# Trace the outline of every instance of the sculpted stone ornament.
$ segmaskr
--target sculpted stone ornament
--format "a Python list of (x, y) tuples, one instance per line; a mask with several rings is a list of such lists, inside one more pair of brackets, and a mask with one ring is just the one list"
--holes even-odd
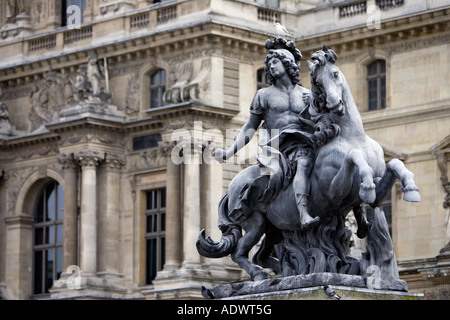
[[(9, 136), (13, 134), (13, 129), (10, 122), (9, 113), (7, 105), (0, 101), (0, 137), (5, 136)], [(3, 95), (3, 89), (1, 83), (0, 86), (0, 99)]]
[[(108, 68), (105, 57), (103, 67), (98, 62), (98, 54), (92, 51), (88, 55), (88, 63), (82, 65), (78, 69), (73, 91), (72, 99), (59, 113), (59, 119), (64, 120), (71, 118), (78, 117), (82, 115), (87, 116), (97, 117), (108, 120), (122, 121), (125, 115), (124, 112), (118, 110), (116, 106), (109, 104), (112, 96), (109, 90), (109, 81)], [(104, 81), (105, 87), (102, 86)]]
[[(301, 54), (292, 41), (277, 38), (266, 41), (267, 55), (265, 60), (267, 80), (270, 86), (259, 90), (251, 103), (249, 120), (242, 128), (233, 146), (228, 150), (216, 149), (215, 156), (220, 163), (229, 159), (250, 141), (260, 124), (260, 145), (263, 151), (257, 158), (258, 164), (245, 169), (235, 176), (220, 202), (218, 223), (222, 236), (219, 242), (213, 241), (202, 229), (196, 244), (198, 252), (205, 257), (216, 258), (230, 255), (237, 264), (248, 273), (253, 281), (262, 280), (259, 284), (272, 290), (277, 279), (268, 279), (268, 273), (262, 268), (270, 268), (292, 283), (309, 285), (344, 285), (381, 289), (407, 291), (406, 282), (399, 279), (395, 255), (384, 214), (378, 207), (388, 195), (396, 180), (400, 178), (405, 201), (421, 201), (413, 175), (399, 159), (392, 159), (386, 167), (382, 147), (365, 134), (361, 117), (344, 76), (336, 65), (337, 54), (325, 46), (313, 54), (307, 65), (310, 71), (311, 91), (301, 86), (299, 79)], [(358, 225), (357, 236), (361, 238), (367, 237), (367, 250), (359, 260), (351, 256), (349, 245), (352, 232), (345, 227), (345, 218), (352, 209)], [(264, 237), (262, 244), (250, 262), (248, 252)], [(375, 208), (374, 217), (366, 217), (365, 204)], [(206, 295), (219, 297), (225, 291), (217, 290)], [(237, 293), (237, 287), (230, 290)], [(303, 277), (301, 281), (294, 276)]]

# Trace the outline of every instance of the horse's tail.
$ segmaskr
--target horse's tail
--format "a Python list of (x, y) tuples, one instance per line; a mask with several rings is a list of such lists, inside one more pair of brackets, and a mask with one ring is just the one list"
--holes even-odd
[(222, 232), (221, 240), (218, 242), (213, 241), (209, 236), (205, 239), (205, 229), (202, 230), (199, 235), (196, 243), (197, 251), (203, 256), (210, 258), (219, 258), (224, 257), (230, 254), (235, 250), (237, 242), (242, 236), (241, 227), (232, 221), (231, 220), (228, 215), (228, 192), (222, 198), (219, 204), (219, 227)]

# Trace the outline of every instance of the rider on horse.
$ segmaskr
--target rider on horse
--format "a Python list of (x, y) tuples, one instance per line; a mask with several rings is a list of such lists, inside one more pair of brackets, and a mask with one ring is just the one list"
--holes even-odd
[[(300, 51), (282, 39), (275, 39), (279, 41), (271, 45), (265, 60), (265, 70), (267, 79), (270, 86), (257, 91), (250, 106), (250, 117), (248, 121), (242, 128), (233, 146), (227, 151), (218, 148), (215, 154), (218, 162), (228, 159), (249, 142), (260, 125), (264, 121), (260, 131), (260, 145), (263, 149), (263, 154), (256, 156), (263, 175), (249, 184), (247, 189), (242, 192), (242, 201), (250, 208), (239, 208), (240, 213), (244, 216), (251, 213), (256, 206), (264, 206), (274, 199), (280, 190), (287, 187), (292, 181), (299, 214), (299, 226), (303, 229), (318, 221), (319, 217), (312, 218), (308, 211), (308, 200), (310, 189), (309, 178), (314, 162), (314, 146), (311, 138), (314, 132), (308, 109), (311, 98), (311, 92), (300, 85), (299, 70), (301, 55)], [(229, 214), (233, 218), (233, 211)], [(240, 218), (235, 216), (233, 220)]]

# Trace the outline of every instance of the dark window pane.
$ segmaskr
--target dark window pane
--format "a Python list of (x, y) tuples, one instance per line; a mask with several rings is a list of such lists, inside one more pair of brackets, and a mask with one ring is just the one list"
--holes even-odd
[(41, 251), (36, 251), (34, 254), (34, 294), (39, 294), (43, 293), (43, 285), (42, 287), (43, 281), (43, 255), (42, 257), (43, 252)]
[(166, 221), (165, 220), (166, 216), (165, 213), (161, 213), (161, 230), (159, 231), (165, 231), (165, 226), (166, 228), (165, 223)]
[(367, 66), (368, 99), (369, 105), (369, 110), (374, 110), (386, 108), (386, 79), (385, 75), (386, 69), (386, 64), (384, 60), (376, 60)]
[(159, 103), (159, 92), (158, 88), (152, 88), (150, 91), (151, 98), (150, 99), (150, 107), (152, 108), (156, 108), (160, 106)]
[(44, 232), (43, 228), (36, 228), (35, 231), (35, 245), (42, 245), (44, 242)]
[(64, 193), (62, 188), (58, 183), (57, 188), (57, 220), (63, 220), (63, 216), (64, 200)]
[(162, 139), (160, 134), (149, 134), (151, 135), (147, 135), (133, 138), (133, 151), (136, 151), (146, 149), (153, 148), (158, 146), (158, 141), (159, 143)]
[(38, 224), (39, 223), (44, 221), (44, 208), (43, 195), (41, 195), (38, 200), (36, 208), (35, 220)]
[(164, 105), (163, 98), (165, 91), (166, 74), (165, 70), (159, 70), (150, 75), (150, 108), (155, 108), (160, 107)]
[(147, 218), (147, 233), (157, 232), (157, 215), (155, 214), (151, 215), (148, 215)]
[(53, 221), (55, 218), (55, 192), (53, 184), (47, 188), (47, 210), (46, 221)]
[(159, 72), (156, 72), (151, 75), (151, 85), (159, 85), (160, 83), (160, 79)]
[(164, 266), (165, 262), (165, 239), (163, 236), (160, 240), (160, 246), (161, 244), (160, 252), (161, 262), (160, 269), (161, 271)]
[(45, 293), (49, 293), (48, 289), (52, 287), (53, 281), (53, 273), (54, 255), (54, 251), (53, 249), (49, 249), (44, 252), (46, 252), (45, 269), (46, 267), (45, 274)]
[(147, 197), (146, 202), (147, 203), (146, 208), (147, 210), (156, 209), (157, 207), (157, 191), (155, 190), (151, 190), (153, 191), (148, 191), (146, 194)]
[(164, 106), (164, 100), (163, 100), (165, 92), (165, 87), (162, 87), (161, 90), (161, 92), (159, 96), (160, 100), (160, 105), (158, 106)]
[(372, 62), (374, 63), (369, 64), (368, 69), (368, 74), (369, 76), (376, 75), (377, 73), (377, 66), (376, 62)]
[(165, 189), (161, 189), (160, 194), (161, 192), (161, 203), (160, 207), (163, 208), (167, 207), (166, 206), (166, 191)]
[(55, 240), (55, 226), (50, 226), (45, 228), (45, 244), (54, 244)]
[(157, 250), (156, 252), (157, 244), (157, 239), (147, 239), (146, 244), (147, 248), (146, 267), (146, 283), (149, 284), (153, 281), (156, 276), (157, 270)]
[(381, 74), (384, 74), (386, 70), (385, 63), (385, 61), (383, 60), (378, 60), (379, 62), (379, 70)]
[(57, 228), (56, 231), (56, 243), (60, 244), (62, 243), (63, 235), (63, 226), (62, 224), (58, 224), (56, 228)]
[(59, 278), (62, 272), (62, 264), (63, 254), (62, 247), (57, 247), (56, 250), (56, 279), (60, 279)]
[(386, 81), (385, 77), (382, 77), (380, 80), (380, 106), (381, 108), (385, 108), (386, 106)]

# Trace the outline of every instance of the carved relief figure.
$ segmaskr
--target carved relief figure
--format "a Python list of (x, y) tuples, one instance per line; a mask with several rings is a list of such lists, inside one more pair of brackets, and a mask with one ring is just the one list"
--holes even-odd
[(70, 75), (58, 73), (53, 71), (51, 71), (46, 74), (44, 78), (36, 82), (33, 87), (30, 94), (30, 103), (31, 107), (29, 117), (31, 124), (31, 130), (32, 132), (36, 130), (46, 123), (50, 123), (58, 120), (58, 115), (64, 105), (66, 105), (73, 95), (71, 79)]
[(6, 13), (7, 23), (15, 23), (15, 17), (23, 13), (29, 14), (30, 13), (30, 9), (31, 1), (27, 0), (7, 0), (6, 4)]
[(100, 94), (101, 84), (101, 79), (104, 77), (99, 65), (97, 64), (98, 60), (98, 56), (95, 52), (91, 52), (88, 57), (88, 62), (86, 70), (87, 79), (90, 83), (92, 92), (95, 96)]
[[(0, 101), (0, 135), (10, 134), (12, 128), (11, 127), (7, 105)], [(0, 100), (3, 94), (3, 89), (1, 83), (0, 86)]]
[(75, 83), (75, 87), (73, 100), (79, 102), (107, 102), (107, 100), (111, 98), (111, 94), (106, 92), (102, 85), (102, 79), (108, 80), (102, 70), (104, 68), (98, 64), (98, 55), (94, 52), (90, 52), (88, 55), (88, 63), (83, 65), (78, 69)]
[(139, 111), (139, 74), (138, 72), (134, 72), (133, 74), (129, 76), (128, 81), (128, 85), (126, 93), (126, 100), (125, 105), (126, 109), (125, 110), (127, 115), (134, 115), (138, 113)]

